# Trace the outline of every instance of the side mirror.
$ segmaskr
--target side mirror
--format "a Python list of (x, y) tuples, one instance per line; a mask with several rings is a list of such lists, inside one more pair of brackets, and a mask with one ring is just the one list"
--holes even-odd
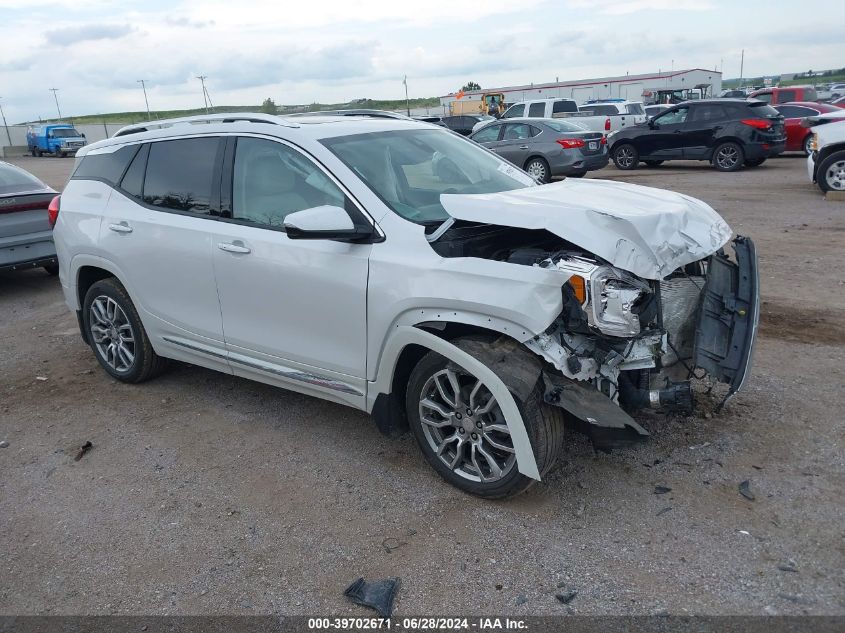
[(289, 239), (321, 239), (353, 242), (366, 240), (372, 237), (373, 229), (369, 225), (365, 227), (356, 227), (349, 215), (343, 208), (336, 206), (324, 205), (291, 213), (284, 219), (284, 227)]

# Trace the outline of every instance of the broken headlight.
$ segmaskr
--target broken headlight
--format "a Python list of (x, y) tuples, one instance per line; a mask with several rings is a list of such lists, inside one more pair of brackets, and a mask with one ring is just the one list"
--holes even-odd
[(584, 308), (589, 324), (609, 336), (629, 337), (639, 334), (641, 330), (639, 315), (634, 311), (635, 306), (644, 293), (650, 292), (648, 285), (634, 277), (608, 267), (601, 267), (594, 272), (589, 281), (589, 292)]

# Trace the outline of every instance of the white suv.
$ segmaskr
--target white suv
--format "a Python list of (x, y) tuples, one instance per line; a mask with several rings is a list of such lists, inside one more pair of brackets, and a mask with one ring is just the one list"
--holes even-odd
[(727, 384), (726, 398), (742, 386), (747, 376), (758, 311), (756, 258), (751, 240), (734, 238), (732, 260), (722, 251), (732, 233), (721, 217), (703, 202), (672, 192), (600, 180), (570, 180), (543, 186), (487, 150), (440, 127), (412, 121), (345, 117), (309, 117), (292, 122), (271, 115), (231, 114), (166, 121), (122, 130), (116, 137), (83, 148), (62, 198), (55, 233), (64, 298), (77, 314), (83, 336), (104, 370), (121, 382), (141, 382), (162, 371), (166, 359), (177, 359), (370, 411), (382, 432), (393, 433), (411, 428), (427, 460), (448, 482), (489, 499), (518, 493), (548, 470), (561, 450), (564, 419), (589, 434), (601, 449), (648, 435), (628, 413), (642, 407), (690, 410), (690, 379), (696, 366)]

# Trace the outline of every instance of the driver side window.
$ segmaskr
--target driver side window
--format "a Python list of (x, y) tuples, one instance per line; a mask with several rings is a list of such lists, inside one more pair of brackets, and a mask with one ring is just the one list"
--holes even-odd
[(680, 124), (685, 122), (689, 111), (688, 107), (681, 107), (667, 112), (655, 118), (654, 121), (659, 125), (665, 125)]
[(283, 144), (263, 139), (240, 137), (237, 142), (234, 164), (232, 199), (232, 218), (274, 228), (282, 227), (286, 216), (294, 212), (323, 205), (345, 207), (345, 195), (327, 175), (308, 158)]

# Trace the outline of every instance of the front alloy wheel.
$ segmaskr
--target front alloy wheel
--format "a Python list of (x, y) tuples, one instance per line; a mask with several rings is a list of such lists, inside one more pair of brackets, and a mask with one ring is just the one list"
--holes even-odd
[[(489, 499), (510, 497), (527, 489), (535, 481), (520, 472), (511, 431), (511, 421), (506, 419), (499, 403), (487, 385), (471, 373), (435, 352), (429, 352), (414, 368), (409, 378), (405, 397), (406, 411), (412, 432), (426, 460), (446, 481), (467, 492)], [(543, 403), (543, 380), (538, 380), (529, 393), (520, 396), (511, 391), (529, 439), (539, 473), (543, 475), (550, 469), (562, 449), (563, 433), (563, 410)], [(513, 351), (494, 340), (467, 337), (453, 340), (452, 344), (475, 358), (493, 371), (508, 385)]]
[(419, 401), (419, 416), (425, 438), (439, 460), (456, 475), (470, 481), (490, 483), (500, 480), (509, 473), (515, 464), (515, 453), (509, 430), (496, 400), (482, 382), (458, 368), (447, 367), (431, 376), (424, 385)]
[(538, 158), (533, 158), (527, 164), (525, 170), (530, 176), (540, 183), (549, 183), (551, 180), (550, 170), (545, 160)]
[(631, 170), (637, 167), (639, 160), (638, 152), (634, 146), (626, 143), (626, 144), (620, 146), (614, 150), (612, 158), (616, 167), (622, 170)]

